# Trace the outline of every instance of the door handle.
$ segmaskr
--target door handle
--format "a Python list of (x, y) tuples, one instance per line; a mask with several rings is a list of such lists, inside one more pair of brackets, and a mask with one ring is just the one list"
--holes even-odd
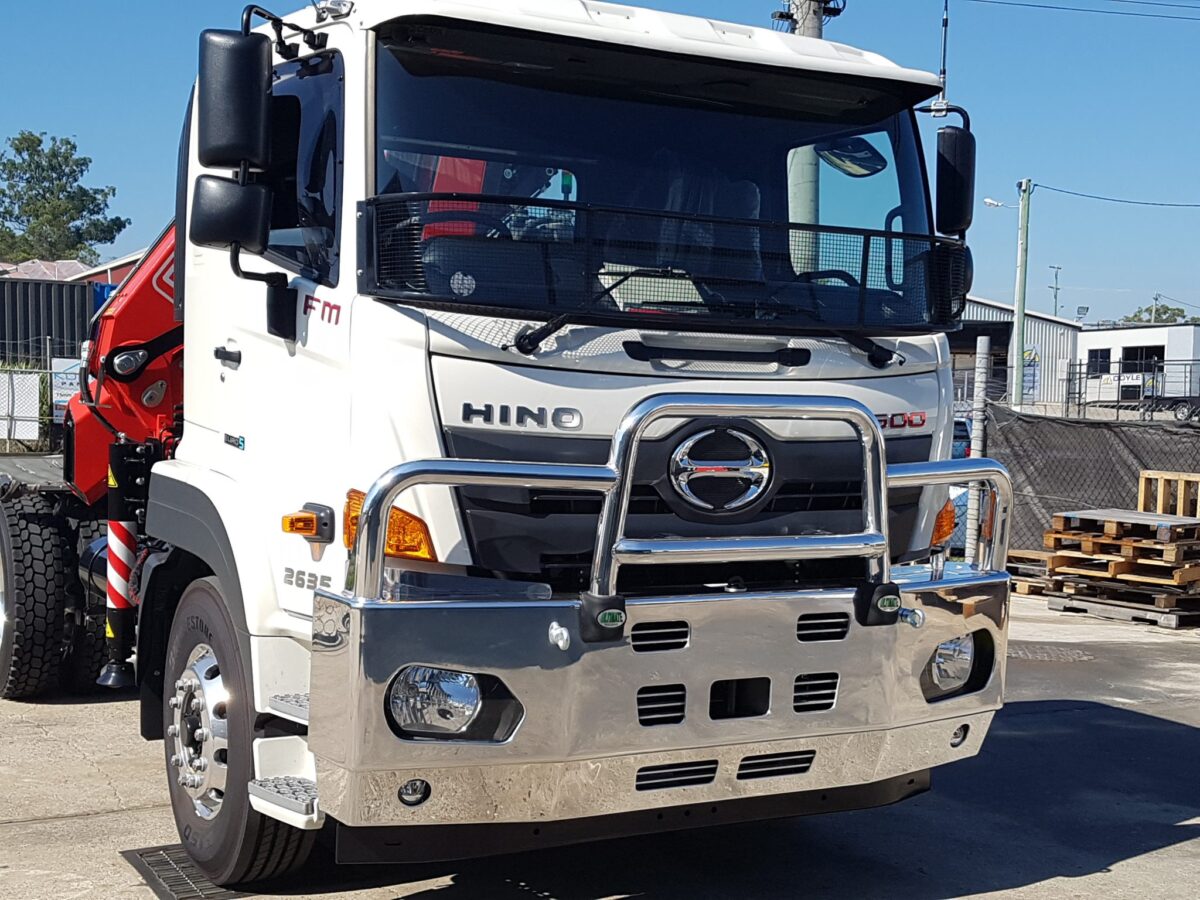
[(220, 346), (214, 349), (214, 357), (223, 363), (226, 363), (235, 368), (241, 365), (242, 358), (242, 353), (238, 350), (231, 350), (224, 346)]

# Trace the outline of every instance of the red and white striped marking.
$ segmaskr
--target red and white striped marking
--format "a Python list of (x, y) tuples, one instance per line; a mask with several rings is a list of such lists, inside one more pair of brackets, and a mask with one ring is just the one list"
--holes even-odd
[(130, 582), (136, 555), (136, 540), (133, 522), (119, 522), (110, 520), (108, 524), (107, 607), (111, 609), (127, 609), (132, 607)]

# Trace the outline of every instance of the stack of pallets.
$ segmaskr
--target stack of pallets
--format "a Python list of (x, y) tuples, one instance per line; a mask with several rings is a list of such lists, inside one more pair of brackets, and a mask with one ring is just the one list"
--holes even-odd
[(1052, 528), (1045, 533), (1044, 575), (1022, 578), (1024, 587), (1018, 581), (1017, 592), (1046, 594), (1050, 608), (1086, 612), (1113, 618), (1152, 622), (1170, 627), (1200, 624), (1200, 519), (1152, 511), (1101, 509), (1059, 513), (1053, 517)]

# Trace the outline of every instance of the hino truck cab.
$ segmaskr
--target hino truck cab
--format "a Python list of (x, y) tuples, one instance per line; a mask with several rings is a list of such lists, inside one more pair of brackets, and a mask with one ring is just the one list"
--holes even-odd
[[(950, 460), (954, 422), (948, 332), (958, 328), (972, 274), (965, 238), (973, 209), (974, 143), (966, 120), (939, 130), (935, 205), (916, 111), (939, 92), (939, 79), (840, 44), (590, 0), (322, 0), (288, 17), (250, 5), (239, 28), (205, 31), (181, 149), (174, 266), (174, 311), (183, 328), (185, 402), (171, 441), (142, 444), (121, 435), (116, 452), (147, 461), (148, 476), (119, 481), (134, 547), (108, 568), (135, 561), (136, 662), (146, 736), (163, 739), (170, 795), (183, 844), (209, 878), (229, 885), (281, 875), (302, 863), (317, 831), (335, 833), (338, 861), (428, 860), (890, 803), (929, 789), (931, 768), (977, 754), (1002, 699), (1009, 591), (1004, 566), (1012, 486), (991, 460)], [(980, 492), (984, 521), (971, 564), (945, 558), (954, 519), (947, 486), (966, 482)]]

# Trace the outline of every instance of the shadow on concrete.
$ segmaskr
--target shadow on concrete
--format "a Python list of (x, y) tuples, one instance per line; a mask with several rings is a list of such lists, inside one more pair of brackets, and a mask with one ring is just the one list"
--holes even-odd
[[(1101, 872), (1117, 863), (1200, 836), (1200, 826), (1178, 824), (1200, 815), (1200, 779), (1180, 773), (1179, 763), (1193, 764), (1200, 739), (1196, 728), (1093, 702), (1039, 701), (1010, 704), (998, 717), (981, 756), (937, 772), (933, 792), (890, 808), (624, 840), (459, 863), (399, 867), (335, 868), (328, 856), (314, 858), (299, 877), (273, 886), (272, 895), (327, 893), (369, 887), (413, 891), (409, 896), (456, 900), (544, 897), (567, 900), (626, 895), (648, 898), (745, 897), (845, 896), (859, 898), (946, 897), (1017, 888), (1059, 877), (1071, 878)], [(420, 882), (450, 877), (452, 885), (419, 889)]]
[(137, 700), (139, 693), (138, 688), (120, 689), (96, 688), (83, 691), (64, 691), (53, 695), (13, 701), (19, 703), (27, 702), (32, 705), (43, 706), (85, 706), (112, 703), (124, 703)]

